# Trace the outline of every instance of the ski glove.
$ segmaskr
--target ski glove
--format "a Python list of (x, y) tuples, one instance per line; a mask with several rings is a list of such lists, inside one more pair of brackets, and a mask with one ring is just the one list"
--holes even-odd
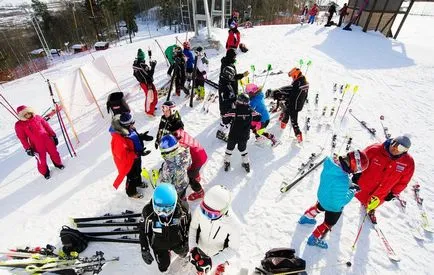
[(153, 140), (153, 136), (148, 135), (149, 131), (146, 131), (146, 132), (139, 134), (139, 138), (142, 140), (147, 141), (151, 141)]
[(380, 202), (381, 202), (379, 198), (375, 196), (372, 196), (368, 203), (367, 210), (367, 212), (369, 212), (376, 209), (380, 204)]
[(151, 62), (150, 60), (150, 65), (152, 68), (156, 68), (155, 67), (157, 63), (157, 61), (156, 60), (152, 60)]
[(386, 201), (390, 201), (396, 198), (398, 196), (396, 195), (391, 192), (383, 199)]
[(28, 156), (35, 156), (34, 151), (31, 149), (27, 149), (26, 152)]
[(211, 258), (204, 253), (200, 248), (196, 247), (194, 247), (190, 252), (190, 262), (194, 265), (195, 265), (197, 271), (202, 272), (206, 272), (212, 269), (212, 262)]
[(359, 192), (360, 190), (360, 186), (358, 184), (352, 183), (349, 188), (350, 190), (354, 190), (354, 192)]
[(53, 136), (52, 138), (54, 142), (55, 145), (57, 146), (59, 142), (57, 136)]
[(153, 261), (154, 259), (149, 250), (142, 250), (141, 255), (142, 253), (142, 257), (144, 261), (147, 265), (150, 265)]
[(144, 149), (142, 151), (141, 156), (145, 156), (151, 153), (151, 150), (146, 150), (146, 147), (144, 147)]

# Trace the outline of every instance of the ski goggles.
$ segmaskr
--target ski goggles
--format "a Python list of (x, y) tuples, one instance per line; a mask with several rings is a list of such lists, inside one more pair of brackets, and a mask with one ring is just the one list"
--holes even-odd
[(171, 215), (174, 211), (175, 207), (174, 205), (167, 205), (155, 204), (154, 202), (153, 206), (154, 212), (159, 216), (167, 217)]
[(202, 201), (200, 205), (200, 209), (203, 215), (212, 220), (214, 220), (218, 219), (223, 216), (226, 212), (227, 211), (227, 207), (219, 211), (217, 210), (215, 210), (209, 207)]
[(350, 168), (353, 174), (362, 172), (363, 171), (362, 166), (360, 154), (358, 150), (357, 150), (355, 151), (354, 152), (354, 158), (350, 160)]
[(396, 141), (393, 141), (391, 145), (401, 154), (406, 152), (410, 149), (401, 144)]

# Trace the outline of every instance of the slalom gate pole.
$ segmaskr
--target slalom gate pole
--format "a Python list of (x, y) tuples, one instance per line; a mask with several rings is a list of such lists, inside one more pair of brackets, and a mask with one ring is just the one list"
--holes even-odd
[(313, 61), (309, 60), (306, 65), (306, 70), (304, 74), (304, 76), (308, 76), (307, 75), (310, 65), (313, 63), (311, 62)]
[(66, 135), (67, 139), (69, 143), (69, 145), (75, 157), (77, 156), (76, 152), (75, 151), (71, 141), (68, 133), (64, 123), (63, 118), (60, 112), (61, 112), (61, 110), (58, 104), (56, 104), (56, 110), (58, 114), (63, 128)]
[(19, 119), (19, 118), (16, 113), (11, 111), (8, 107), (1, 102), (0, 103), (9, 113), (11, 113), (18, 121)]
[(160, 49), (165, 59), (166, 63), (166, 64), (169, 68), (169, 65), (170, 67), (168, 59), (163, 50), (161, 46), (157, 40), (155, 38), (155, 41)]
[(73, 156), (67, 140), (66, 137), (64, 128), (63, 128), (61, 119), (59, 115), (58, 108), (57, 104), (54, 98), (53, 92), (51, 86), (51, 85), (48, 79), (46, 80), (49, 88), (50, 95), (52, 99), (55, 109), (58, 120), (58, 121), (62, 134), (63, 137), (69, 153), (72, 159)]
[(264, 87), (267, 79), (271, 70), (272, 70), (272, 68), (271, 64), (268, 64), (267, 67), (267, 73), (263, 83), (262, 88)]
[(167, 98), (166, 101), (169, 101), (171, 96), (171, 91), (172, 91), (175, 80), (175, 69), (173, 69), (172, 72), (169, 88), (169, 90), (167, 94)]

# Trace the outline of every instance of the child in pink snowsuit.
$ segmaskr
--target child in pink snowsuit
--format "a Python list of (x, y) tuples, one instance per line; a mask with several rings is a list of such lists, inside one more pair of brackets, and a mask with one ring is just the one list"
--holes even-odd
[(26, 152), (30, 156), (35, 156), (37, 160), (37, 166), (38, 170), (46, 179), (50, 179), (50, 172), (47, 165), (46, 154), (48, 153), (55, 167), (61, 169), (65, 168), (56, 147), (58, 140), (55, 133), (47, 121), (40, 116), (35, 114), (31, 108), (23, 105), (18, 107), (17, 110), (18, 116), (20, 120), (16, 122), (15, 127), (16, 134), (23, 146)]

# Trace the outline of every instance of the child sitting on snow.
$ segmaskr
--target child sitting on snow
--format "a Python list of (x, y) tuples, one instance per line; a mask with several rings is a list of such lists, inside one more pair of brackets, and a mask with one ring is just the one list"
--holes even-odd
[(251, 83), (246, 85), (246, 91), (250, 98), (250, 107), (261, 115), (261, 121), (254, 123), (255, 127), (253, 128), (253, 132), (255, 135), (257, 141), (260, 142), (264, 137), (268, 139), (272, 142), (272, 147), (276, 146), (281, 143), (276, 140), (275, 136), (265, 131), (265, 129), (268, 125), (270, 121), (270, 115), (265, 104), (265, 100), (264, 99), (265, 95), (262, 91), (262, 87), (259, 87), (255, 84)]

